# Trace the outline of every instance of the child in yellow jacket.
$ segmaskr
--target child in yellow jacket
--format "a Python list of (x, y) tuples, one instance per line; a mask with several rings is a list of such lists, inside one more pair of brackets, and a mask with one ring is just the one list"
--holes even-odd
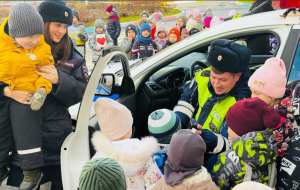
[[(24, 171), (24, 179), (19, 189), (33, 189), (38, 186), (43, 176), (39, 169), (45, 165), (41, 148), (42, 146), (41, 130), (42, 120), (42, 110), (40, 110), (46, 98), (47, 94), (51, 92), (52, 86), (51, 82), (42, 77), (37, 75), (37, 67), (43, 65), (54, 65), (54, 60), (51, 54), (51, 48), (44, 40), (43, 36), (44, 28), (44, 23), (42, 18), (39, 13), (35, 10), (33, 6), (27, 3), (17, 3), (11, 7), (10, 16), (3, 21), (0, 27), (0, 82), (8, 85), (3, 89), (3, 97), (0, 96), (0, 184), (5, 179), (8, 174), (7, 166), (9, 165), (11, 150), (14, 140), (18, 153), (20, 156), (21, 167)], [(27, 104), (21, 103), (11, 98), (8, 94), (15, 90), (25, 91), (31, 94), (28, 99), (32, 99)]]

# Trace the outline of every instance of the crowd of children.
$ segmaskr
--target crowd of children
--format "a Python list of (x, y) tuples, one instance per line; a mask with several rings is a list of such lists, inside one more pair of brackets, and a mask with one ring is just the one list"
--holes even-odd
[[(155, 12), (151, 16), (147, 11), (143, 11), (140, 15), (140, 19), (136, 25), (130, 24), (125, 27), (125, 36), (120, 46), (125, 52), (129, 60), (148, 58), (171, 45), (199, 32), (223, 22), (223, 18), (213, 17), (212, 7), (207, 7), (206, 11), (202, 14), (200, 10), (196, 9), (186, 11), (186, 15), (182, 14), (178, 17), (176, 24), (168, 30), (164, 21), (163, 13), (159, 12)], [(102, 49), (108, 48), (112, 46), (111, 42), (112, 40), (114, 46), (118, 46), (118, 37), (120, 36), (121, 28), (119, 18), (116, 8), (111, 5), (106, 9), (107, 17), (107, 27), (101, 19), (95, 20), (95, 29), (94, 33), (90, 39), (88, 44), (93, 51), (93, 63), (96, 63)], [(74, 43), (76, 44), (76, 48), (80, 53), (85, 54), (83, 48), (88, 38), (84, 25), (80, 21), (80, 15), (77, 9), (73, 9), (73, 26), (79, 29), (78, 39)], [(236, 11), (232, 10), (229, 14), (230, 18), (237, 15)], [(97, 34), (105, 34), (104, 40), (97, 36)], [(97, 31), (98, 27), (102, 28)], [(102, 26), (98, 26), (100, 22)]]

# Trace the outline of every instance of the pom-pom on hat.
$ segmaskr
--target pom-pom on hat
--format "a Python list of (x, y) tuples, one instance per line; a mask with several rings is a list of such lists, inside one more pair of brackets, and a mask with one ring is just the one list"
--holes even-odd
[(159, 143), (164, 144), (169, 144), (171, 140), (173, 134), (180, 130), (181, 128), (181, 122), (179, 116), (172, 111), (167, 109), (162, 109), (152, 112), (148, 118), (148, 129), (151, 136), (155, 137), (158, 141)]
[(73, 14), (71, 8), (65, 4), (65, 2), (61, 0), (47, 0), (45, 1), (40, 3), (38, 7), (37, 8), (38, 11), (42, 17), (44, 22), (57, 22), (61, 23), (66, 24), (70, 27), (73, 23)]
[(266, 60), (265, 64), (255, 71), (253, 75), (250, 78), (248, 82), (248, 86), (265, 95), (275, 98), (281, 98), (284, 96), (286, 88), (287, 81), (286, 74), (286, 68), (284, 62), (280, 59), (274, 57), (267, 60)]
[(243, 72), (247, 69), (250, 60), (251, 54), (251, 50), (248, 48), (239, 44), (238, 44), (231, 40), (221, 39), (217, 39), (219, 40), (215, 40), (211, 43), (211, 47), (208, 56), (207, 60), (211, 66), (222, 72), (238, 73)]
[(98, 159), (94, 159), (87, 162), (83, 168), (80, 175), (79, 182), (79, 189), (82, 190), (107, 190), (111, 189), (118, 190), (126, 190), (127, 187), (125, 175), (123, 170), (119, 163), (115, 160), (111, 158), (102, 158)]
[(156, 12), (152, 14), (148, 19), (148, 20), (154, 24), (155, 26), (159, 20), (160, 22), (163, 16), (163, 13), (159, 12)]
[(252, 98), (248, 99), (239, 101), (232, 106), (228, 111), (226, 115), (226, 119), (227, 123), (231, 130), (235, 132), (237, 135), (241, 136), (246, 134), (250, 132), (266, 130), (267, 128), (272, 129), (276, 128), (280, 122), (280, 115), (276, 110), (272, 108), (268, 108), (267, 104), (262, 100), (258, 98)]

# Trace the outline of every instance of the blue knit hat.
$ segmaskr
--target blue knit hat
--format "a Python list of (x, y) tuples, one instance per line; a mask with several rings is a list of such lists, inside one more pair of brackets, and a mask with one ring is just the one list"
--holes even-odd
[(142, 33), (142, 31), (147, 30), (150, 32), (150, 36), (151, 34), (151, 28), (149, 24), (145, 21), (143, 21), (143, 23), (140, 28), (140, 33)]
[(155, 111), (151, 113), (148, 119), (148, 128), (150, 135), (156, 138), (157, 138), (158, 142), (162, 144), (169, 144), (171, 140), (173, 134), (180, 130), (181, 128), (181, 123), (180, 119), (177, 114), (176, 115), (173, 111), (166, 109), (161, 109)]
[(71, 8), (65, 4), (65, 2), (61, 0), (47, 0), (43, 2), (39, 4), (39, 5), (37, 8), (38, 11), (42, 17), (44, 22), (57, 22), (61, 23), (66, 24), (70, 27), (73, 23), (73, 14)]

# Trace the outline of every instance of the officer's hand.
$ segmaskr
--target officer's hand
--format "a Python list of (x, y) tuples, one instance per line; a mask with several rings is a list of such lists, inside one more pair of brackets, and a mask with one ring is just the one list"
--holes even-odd
[(198, 124), (197, 128), (198, 129), (194, 132), (200, 135), (202, 134), (202, 126)]
[(43, 77), (48, 80), (53, 84), (58, 84), (59, 82), (59, 78), (57, 70), (55, 67), (56, 66), (50, 65), (46, 65), (44, 66), (40, 66), (37, 68), (39, 72), (37, 72), (37, 74)]
[(9, 87), (5, 87), (4, 92), (4, 96), (11, 98), (20, 103), (25, 104), (29, 104), (29, 102), (31, 99), (33, 94), (25, 91), (18, 90), (14, 90), (10, 92)]

